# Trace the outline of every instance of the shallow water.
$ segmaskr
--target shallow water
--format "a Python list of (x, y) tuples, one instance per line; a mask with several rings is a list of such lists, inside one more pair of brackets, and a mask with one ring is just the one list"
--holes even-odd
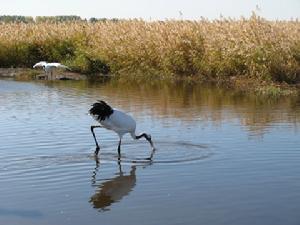
[[(0, 87), (0, 224), (51, 225), (63, 224), (67, 225), (94, 224), (200, 224), (213, 225), (224, 224), (300, 225), (300, 191), (300, 99), (295, 97), (274, 99), (247, 95), (233, 90), (184, 84), (159, 84), (127, 85), (114, 82), (96, 83), (85, 81), (35, 82), (24, 82), (1, 79)], [(104, 99), (114, 106), (130, 113), (137, 120), (137, 131), (147, 131), (152, 135), (156, 148), (152, 162), (145, 160), (152, 153), (148, 143), (144, 140), (134, 141), (126, 135), (122, 147), (122, 161), (118, 163), (117, 148), (118, 140), (117, 135), (109, 131), (98, 129), (96, 133), (101, 146), (100, 156), (97, 160), (92, 154), (95, 149), (93, 137), (90, 132), (90, 125), (96, 123), (86, 114), (90, 106), (96, 99)]]

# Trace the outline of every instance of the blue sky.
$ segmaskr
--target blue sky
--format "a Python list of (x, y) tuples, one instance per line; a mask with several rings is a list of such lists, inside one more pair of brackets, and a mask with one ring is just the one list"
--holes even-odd
[(1, 5), (0, 10), (0, 15), (14, 15), (37, 16), (41, 15), (45, 16), (62, 15), (77, 15), (86, 18), (94, 17), (101, 18), (129, 18), (158, 19), (198, 19), (202, 16), (210, 19), (219, 18), (221, 14), (226, 17), (231, 17), (238, 18), (242, 16), (248, 17), (258, 4), (260, 8), (259, 14), (268, 19), (281, 19), (300, 18), (300, 0), (211, 0), (104, 0), (17, 0), (0, 0)]

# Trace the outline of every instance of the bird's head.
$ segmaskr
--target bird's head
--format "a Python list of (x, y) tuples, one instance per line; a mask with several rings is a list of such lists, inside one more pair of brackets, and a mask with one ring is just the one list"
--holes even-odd
[(152, 138), (150, 134), (145, 134), (147, 140), (150, 144), (152, 148), (154, 148), (153, 141), (152, 143)]
[(32, 67), (34, 68), (39, 67), (43, 67), (44, 69), (44, 66), (48, 63), (45, 61), (41, 61), (37, 63)]
[(146, 139), (149, 141), (151, 141), (151, 135), (150, 134), (146, 134)]

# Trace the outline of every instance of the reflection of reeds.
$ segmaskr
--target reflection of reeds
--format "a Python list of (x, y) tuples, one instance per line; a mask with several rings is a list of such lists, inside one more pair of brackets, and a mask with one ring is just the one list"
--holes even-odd
[(60, 61), (69, 65), (75, 70), (83, 72), (110, 72), (133, 77), (140, 75), (148, 78), (171, 76), (192, 76), (206, 80), (224, 80), (232, 76), (240, 76), (269, 82), (274, 81), (292, 83), (299, 81), (300, 73), (300, 21), (268, 21), (254, 15), (249, 19), (241, 19), (237, 20), (225, 19), (210, 21), (204, 19), (199, 21), (165, 21), (147, 22), (139, 20), (131, 20), (114, 22), (110, 21), (93, 23), (83, 22), (53, 23), (31, 23), (27, 24), (15, 23), (0, 24), (0, 66), (30, 66), (38, 60)]
[[(220, 125), (225, 121), (238, 121), (253, 135), (260, 135), (266, 132), (267, 129), (277, 124), (284, 123), (289, 124), (296, 129), (300, 122), (299, 97), (289, 97), (272, 98), (246, 94), (242, 92), (225, 88), (220, 88), (209, 86), (184, 84), (184, 83), (173, 84), (161, 83), (156, 86), (142, 85), (127, 85), (115, 83), (106, 85), (101, 88), (103, 94), (109, 97), (112, 101), (119, 100), (113, 104), (125, 109), (136, 114), (143, 112), (148, 111), (150, 115), (159, 118), (174, 118), (178, 119), (184, 123), (188, 123), (198, 127), (201, 122), (203, 124), (212, 122), (216, 125)], [(198, 118), (199, 124), (194, 120)]]
[[(90, 96), (97, 96), (109, 102), (116, 107), (129, 112), (137, 117), (143, 113), (163, 120), (168, 118), (177, 119), (185, 123), (189, 123), (198, 126), (199, 124), (195, 122), (195, 117), (201, 123), (212, 122), (215, 124), (221, 124), (225, 121), (237, 121), (254, 134), (259, 134), (269, 127), (271, 127), (275, 124), (286, 123), (291, 125), (291, 127), (297, 128), (300, 123), (300, 104), (299, 97), (284, 97), (272, 98), (248, 94), (239, 91), (226, 88), (219, 88), (211, 86), (206, 86), (198, 84), (189, 84), (181, 82), (175, 84), (163, 82), (157, 83), (153, 85), (137, 83), (131, 83), (109, 82), (104, 84), (94, 83), (89, 83), (85, 81), (75, 83), (78, 86), (70, 85), (78, 95), (88, 94)], [(66, 88), (64, 83), (56, 83), (57, 87), (62, 88)]]

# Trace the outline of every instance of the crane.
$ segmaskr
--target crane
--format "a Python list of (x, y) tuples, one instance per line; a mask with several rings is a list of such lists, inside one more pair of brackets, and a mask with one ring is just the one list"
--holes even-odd
[(49, 79), (49, 75), (50, 73), (50, 78), (52, 81), (53, 77), (53, 70), (57, 68), (67, 69), (70, 70), (70, 68), (60, 63), (52, 62), (54, 63), (48, 63), (45, 61), (41, 61), (37, 63), (33, 66), (33, 68), (42, 67), (44, 69), (47, 79)]
[(95, 153), (97, 156), (100, 149), (100, 147), (97, 141), (94, 131), (95, 128), (100, 128), (102, 127), (113, 131), (117, 133), (119, 137), (118, 151), (119, 159), (121, 154), (121, 145), (122, 137), (128, 132), (134, 140), (139, 139), (143, 137), (150, 143), (152, 150), (154, 150), (154, 146), (151, 139), (151, 135), (144, 133), (137, 135), (135, 134), (136, 128), (136, 123), (134, 119), (129, 115), (119, 110), (114, 109), (103, 100), (99, 100), (93, 104), (91, 110), (90, 108), (89, 113), (98, 123), (99, 121), (100, 125), (95, 125), (91, 126), (91, 131), (93, 135), (96, 144), (96, 148)]

